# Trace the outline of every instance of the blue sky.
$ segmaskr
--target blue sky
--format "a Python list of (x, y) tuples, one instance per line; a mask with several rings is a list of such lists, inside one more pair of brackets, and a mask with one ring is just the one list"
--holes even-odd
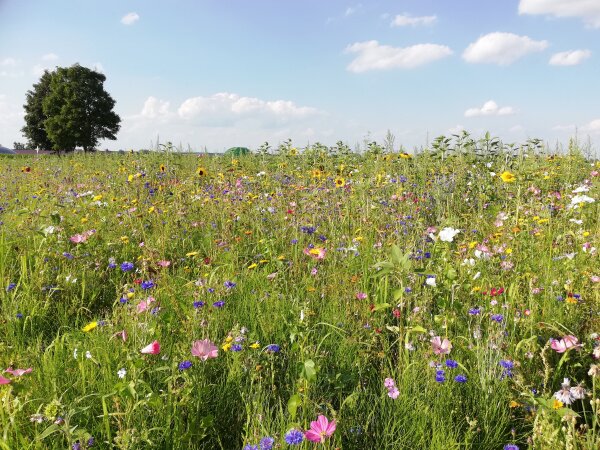
[(116, 111), (123, 120), (117, 141), (102, 141), (101, 148), (144, 148), (159, 136), (161, 141), (218, 151), (238, 144), (255, 148), (266, 140), (275, 145), (290, 137), (300, 147), (317, 141), (331, 145), (340, 139), (352, 146), (367, 139), (382, 141), (388, 128), (396, 137), (396, 144), (411, 150), (438, 135), (452, 133), (463, 128), (478, 136), (489, 130), (510, 143), (533, 137), (564, 142), (577, 131), (579, 139), (600, 143), (600, 0), (379, 0), (358, 2), (333, 0), (231, 0), (227, 1), (165, 0), (0, 0), (0, 143), (11, 148), (14, 141), (25, 141), (21, 134), (24, 97), (44, 69), (75, 64), (98, 68), (108, 77), (104, 86), (117, 102)]

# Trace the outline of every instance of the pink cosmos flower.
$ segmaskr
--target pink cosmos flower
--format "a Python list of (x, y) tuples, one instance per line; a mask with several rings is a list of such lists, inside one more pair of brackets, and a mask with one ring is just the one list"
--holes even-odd
[(11, 380), (10, 380), (6, 378), (1, 375), (0, 376), (0, 385), (3, 385), (11, 383)]
[(305, 432), (305, 438), (313, 442), (320, 443), (324, 443), (326, 437), (330, 437), (334, 432), (336, 428), (336, 424), (335, 420), (330, 422), (325, 416), (319, 415), (316, 421), (311, 421), (311, 428)]
[(160, 343), (156, 340), (150, 344), (145, 347), (141, 350), (141, 353), (146, 354), (159, 354), (161, 348)]
[(77, 234), (71, 237), (70, 238), (71, 242), (77, 244), (86, 242), (89, 237), (96, 233), (96, 230), (88, 230), (81, 234)]
[(575, 336), (569, 335), (562, 337), (564, 338), (559, 340), (555, 339), (551, 339), (551, 348), (555, 350), (558, 353), (563, 353), (569, 349), (574, 348), (581, 347), (582, 345), (578, 343), (578, 339)]
[(194, 340), (191, 351), (192, 355), (198, 357), (204, 361), (205, 361), (211, 358), (216, 358), (218, 355), (218, 348), (208, 339), (201, 340), (195, 341)]
[(367, 294), (363, 292), (360, 292), (356, 293), (356, 299), (361, 300), (363, 300), (367, 298)]
[(432, 345), (433, 350), (436, 355), (442, 355), (449, 354), (452, 348), (451, 342), (445, 337), (442, 342), (440, 336), (434, 336), (430, 341)]
[(154, 297), (150, 296), (145, 300), (140, 301), (140, 302), (137, 306), (137, 313), (141, 313), (145, 311), (149, 308), (152, 303), (156, 301)]
[(160, 267), (167, 268), (171, 265), (171, 262), (167, 260), (160, 260), (162, 261), (158, 261), (157, 263)]
[(9, 368), (4, 371), (6, 373), (12, 374), (11, 375), (19, 377), (25, 374), (31, 373), (33, 369), (32, 368), (24, 369), (12, 369), (12, 367)]

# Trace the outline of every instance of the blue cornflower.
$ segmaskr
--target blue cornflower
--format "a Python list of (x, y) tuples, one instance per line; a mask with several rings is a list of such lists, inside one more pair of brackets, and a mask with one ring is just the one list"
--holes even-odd
[(273, 448), (274, 440), (272, 437), (265, 437), (260, 440), (259, 447), (260, 445), (260, 450), (270, 450)]
[(301, 231), (307, 234), (311, 235), (316, 232), (316, 228), (312, 226), (302, 226), (301, 229)]
[(72, 450), (81, 450), (81, 445), (78, 440), (77, 442), (73, 443), (72, 446)]
[(277, 353), (280, 351), (280, 346), (276, 344), (269, 344), (266, 348), (266, 349), (268, 352)]
[(90, 437), (87, 442), (87, 446), (88, 448), (94, 446), (95, 442), (95, 441), (94, 437)]
[(481, 313), (481, 309), (480, 307), (477, 307), (469, 309), (468, 314), (471, 315), (479, 315)]
[(458, 367), (458, 365), (457, 361), (450, 359), (449, 359), (445, 361), (445, 365), (449, 368), (453, 369)]
[(465, 375), (459, 374), (454, 379), (455, 381), (459, 383), (463, 383), (467, 382), (467, 377)]
[(509, 360), (500, 360), (499, 363), (499, 365), (505, 369), (513, 369), (514, 367), (514, 362)]
[(231, 281), (227, 281), (224, 283), (224, 287), (228, 289), (231, 289), (235, 287), (236, 285), (236, 283)]
[(505, 368), (504, 369), (502, 373), (500, 378), (502, 379), (507, 378), (512, 378), (513, 375), (512, 370), (514, 366), (514, 362), (507, 360), (501, 360), (499, 363), (501, 367)]
[(292, 239), (291, 242), (291, 244), (296, 244), (298, 243), (298, 239)]
[(130, 262), (123, 262), (120, 267), (123, 272), (127, 272), (133, 270), (134, 268), (134, 264)]
[(19, 313), (16, 314), (16, 318), (19, 319), (23, 318), (23, 314), (19, 312)]
[(502, 314), (494, 314), (491, 316), (491, 320), (497, 322), (497, 323), (501, 323), (503, 321), (504, 317)]
[(412, 289), (410, 287), (406, 287), (404, 290), (405, 294), (406, 292), (407, 294), (412, 292)]
[(202, 301), (195, 301), (193, 302), (193, 306), (196, 310), (197, 309), (204, 306), (206, 304)]
[(111, 269), (117, 268), (116, 267), (116, 263), (112, 262), (108, 264), (108, 268)]
[(147, 281), (142, 281), (141, 286), (142, 289), (144, 290), (148, 290), (153, 288), (154, 286), (155, 288), (155, 284), (153, 280), (149, 280)]
[(519, 450), (519, 448), (516, 444), (508, 443), (510, 444), (506, 444), (503, 448), (503, 450)]
[(74, 257), (71, 253), (65, 252), (63, 252), (63, 256), (66, 258), (70, 260), (74, 259)]
[(445, 375), (445, 371), (443, 370), (437, 370), (436, 372), (436, 376), (435, 378), (436, 382), (441, 383), (445, 382), (446, 380)]
[(242, 350), (242, 345), (236, 343), (231, 346), (231, 351), (236, 352), (238, 352)]
[(317, 238), (323, 242), (326, 242), (327, 241), (327, 237), (323, 235), (321, 235)]
[(158, 307), (154, 307), (151, 311), (151, 314), (154, 315), (158, 315), (158, 314), (160, 311), (160, 307), (156, 306)]
[(6, 289), (7, 293), (8, 292), (12, 290), (16, 287), (16, 283), (9, 283), (9, 284)]
[(119, 300), (119, 301), (121, 304), (125, 304), (129, 301), (128, 300), (126, 296), (122, 296)]
[(223, 301), (217, 301), (213, 303), (213, 307), (220, 308), (224, 306), (225, 302)]
[(243, 448), (243, 450), (259, 450), (258, 446), (256, 445), (246, 444)]
[(211, 287), (207, 288), (207, 292), (212, 293), (216, 292), (215, 291), (215, 289), (213, 288), (209, 288)]
[(183, 371), (188, 369), (192, 367), (192, 362), (188, 360), (185, 360), (178, 365), (178, 369), (181, 371)]
[(425, 252), (424, 255), (424, 257), (428, 259), (431, 258), (431, 253), (429, 252)]
[(291, 429), (286, 433), (284, 438), (285, 442), (289, 445), (297, 445), (301, 444), (304, 439), (304, 435), (302, 431), (295, 429)]

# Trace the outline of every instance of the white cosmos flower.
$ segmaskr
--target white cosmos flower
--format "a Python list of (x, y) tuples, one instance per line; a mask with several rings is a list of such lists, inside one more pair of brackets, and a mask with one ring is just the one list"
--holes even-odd
[(461, 232), (460, 231), (460, 230), (449, 227), (446, 227), (439, 232), (439, 239), (444, 242), (453, 242), (454, 237)]
[(574, 208), (578, 207), (581, 203), (594, 203), (595, 201), (596, 200), (586, 195), (577, 195), (572, 198), (570, 203), (569, 208)]
[(118, 370), (117, 374), (120, 379), (123, 379), (125, 376), (127, 372), (125, 368), (120, 368), (122, 369)]
[(433, 287), (436, 287), (436, 281), (435, 277), (428, 277), (426, 280), (426, 284)]

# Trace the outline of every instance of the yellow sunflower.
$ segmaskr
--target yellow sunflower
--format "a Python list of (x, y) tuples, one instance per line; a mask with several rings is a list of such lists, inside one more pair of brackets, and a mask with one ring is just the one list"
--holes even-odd
[(334, 182), (335, 182), (335, 186), (339, 188), (344, 187), (345, 183), (345, 179), (342, 177), (337, 177)]
[(198, 167), (196, 170), (196, 174), (201, 177), (203, 177), (207, 175), (207, 172), (205, 168), (203, 167)]
[(504, 171), (500, 176), (503, 182), (507, 183), (511, 183), (515, 181), (516, 181), (516, 179), (515, 175), (508, 171)]

